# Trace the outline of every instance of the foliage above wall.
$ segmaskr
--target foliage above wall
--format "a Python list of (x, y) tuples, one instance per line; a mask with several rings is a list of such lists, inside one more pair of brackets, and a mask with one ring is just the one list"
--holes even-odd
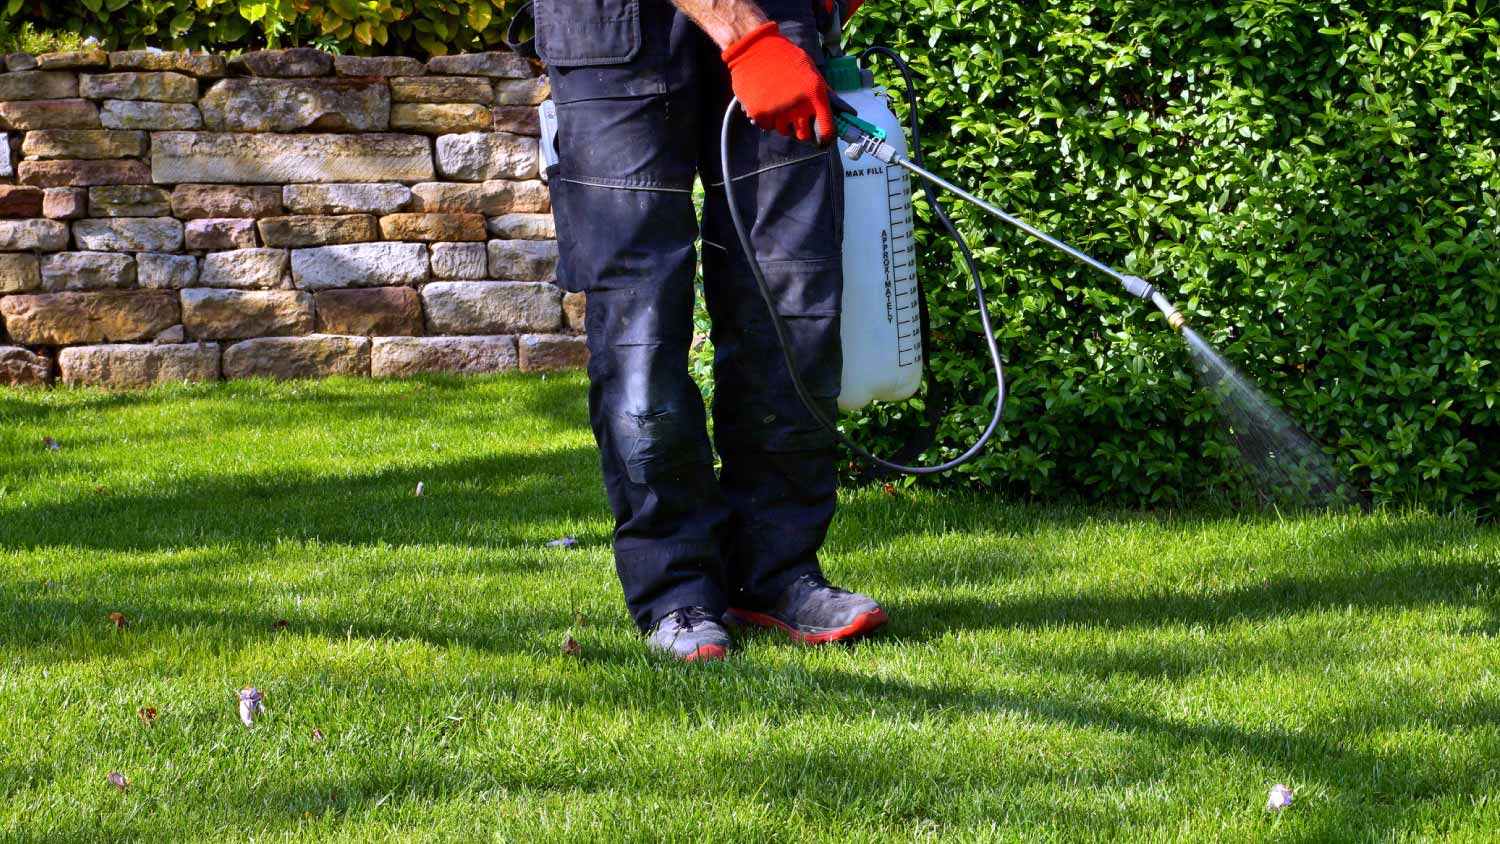
[(239, 48), (318, 46), (337, 52), (372, 54), (442, 55), (491, 49), (503, 42), (507, 0), (0, 0), (0, 36), (26, 22), (42, 30), (72, 33), (99, 39), (107, 49), (126, 49), (150, 46), (174, 49), (232, 50)]

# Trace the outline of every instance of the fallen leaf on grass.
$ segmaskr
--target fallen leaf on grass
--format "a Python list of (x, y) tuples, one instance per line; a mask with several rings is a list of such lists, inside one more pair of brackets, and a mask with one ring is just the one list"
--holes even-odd
[(241, 689), (238, 694), (240, 719), (247, 726), (253, 726), (255, 717), (264, 711), (263, 700), (263, 694), (254, 686)]
[(886, 482), (882, 487), (884, 494), (889, 495), (896, 495), (896, 488), (892, 483)]
[(128, 625), (128, 621), (125, 615), (119, 612), (111, 612), (108, 617), (110, 621), (114, 624), (117, 630), (124, 630)]
[(154, 707), (143, 707), (138, 710), (138, 716), (142, 723), (148, 727), (153, 726), (158, 716), (158, 710)]
[(120, 772), (113, 771), (108, 774), (107, 780), (109, 784), (122, 791), (128, 788), (129, 784), (128, 778)]
[(582, 646), (570, 635), (566, 635), (561, 647), (561, 652), (564, 656), (577, 657), (581, 656), (582, 652)]
[(424, 493), (424, 482), (418, 482), (415, 490), (414, 495), (418, 497), (422, 496)]
[(107, 494), (111, 491), (107, 486), (96, 486), (93, 491), (97, 494)]
[(55, 452), (60, 450), (60, 446), (56, 440), (49, 436), (43, 438), (43, 445), (48, 449)]
[(322, 741), (325, 737), (323, 731), (315, 727), (311, 732), (311, 738), (315, 741)]
[(1294, 791), (1283, 784), (1278, 783), (1271, 788), (1266, 805), (1266, 812), (1279, 812), (1292, 805), (1294, 797)]
[(287, 629), (289, 622), (285, 619), (279, 619), (271, 624), (273, 631), (281, 631)]
[(559, 539), (547, 542), (545, 547), (554, 548), (571, 548), (579, 545), (579, 541), (575, 538), (571, 536), (565, 536)]

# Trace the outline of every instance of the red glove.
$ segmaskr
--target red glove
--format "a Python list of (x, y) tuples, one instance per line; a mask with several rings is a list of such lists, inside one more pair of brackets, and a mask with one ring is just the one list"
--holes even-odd
[(805, 141), (813, 140), (815, 119), (818, 143), (825, 144), (833, 138), (833, 117), (829, 99), (830, 88), (807, 53), (781, 34), (776, 22), (766, 22), (736, 41), (723, 51), (722, 56), (730, 71), (732, 89), (749, 117), (756, 125)]

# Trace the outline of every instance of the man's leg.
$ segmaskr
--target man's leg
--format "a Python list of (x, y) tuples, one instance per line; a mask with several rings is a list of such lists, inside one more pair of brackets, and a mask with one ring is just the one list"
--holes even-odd
[(645, 632), (679, 607), (703, 607), (715, 621), (724, 608), (721, 541), (728, 510), (715, 478), (701, 394), (688, 373), (697, 231), (691, 192), (696, 163), (695, 91), (679, 83), (684, 56), (697, 47), (666, 4), (642, 3), (642, 49), (630, 63), (550, 69), (559, 122), (559, 166), (550, 176), (561, 254), (559, 276), (567, 288), (587, 291), (591, 423), (599, 446), (606, 489), (615, 517), (614, 547), (617, 569), (633, 620)]
[[(722, 463), (720, 486), (733, 512), (724, 538), (730, 605), (755, 609), (773, 603), (799, 576), (820, 574), (817, 557), (835, 510), (835, 444), (796, 397), (763, 302), (729, 219), (718, 163), (719, 125), (729, 96), (728, 78), (721, 71), (704, 96), (706, 119), (703, 170), (708, 188), (704, 213), (704, 277), (715, 352), (714, 437)], [(734, 128), (731, 159), (736, 195), (762, 265), (790, 329), (803, 380), (833, 416), (841, 375), (839, 316), (841, 289), (841, 172), (830, 150), (758, 130), (739, 117)], [(789, 38), (818, 58), (811, 2), (766, 2), (762, 5)]]

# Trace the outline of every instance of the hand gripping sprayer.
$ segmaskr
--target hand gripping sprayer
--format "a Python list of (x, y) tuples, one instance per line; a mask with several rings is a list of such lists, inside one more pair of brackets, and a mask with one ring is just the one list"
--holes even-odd
[[(922, 449), (908, 448), (896, 459), (879, 458), (847, 437), (803, 383), (787, 327), (778, 310), (775, 297), (758, 263), (736, 196), (729, 155), (731, 132), (739, 100), (730, 101), (722, 122), (720, 157), (730, 218), (770, 316), (795, 392), (817, 422), (864, 460), (885, 471), (915, 475), (937, 474), (956, 468), (978, 456), (999, 427), (1006, 395), (1003, 364), (989, 316), (984, 288), (969, 247), (937, 200), (936, 187), (948, 192), (1118, 281), (1130, 294), (1155, 304), (1175, 331), (1184, 327), (1184, 317), (1153, 285), (1140, 277), (1122, 273), (926, 169), (922, 161), (916, 92), (910, 69), (898, 54), (886, 47), (872, 46), (858, 57), (831, 56), (827, 75), (834, 90), (835, 128), (845, 159), (842, 330), (844, 369), (839, 409), (854, 410), (873, 400), (898, 401), (911, 397), (920, 385), (926, 344), (927, 308), (916, 272), (912, 233), (910, 173), (920, 177), (932, 214), (956, 242), (974, 284), (978, 312), (997, 382), (995, 407), (991, 419), (979, 438), (955, 458), (936, 465), (918, 466), (902, 464)], [(874, 54), (891, 59), (904, 77), (912, 145), (909, 152), (884, 90), (873, 85), (873, 76), (858, 63)], [(825, 44), (836, 45), (839, 23), (835, 14), (825, 35)]]

